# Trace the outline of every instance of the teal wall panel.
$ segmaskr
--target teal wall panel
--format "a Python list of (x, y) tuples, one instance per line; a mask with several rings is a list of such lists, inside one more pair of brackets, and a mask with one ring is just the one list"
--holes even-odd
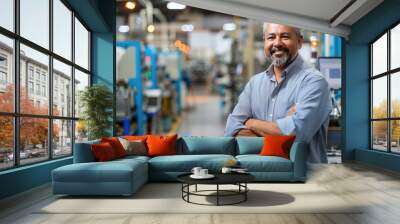
[(369, 94), (369, 44), (381, 34), (393, 25), (400, 22), (400, 0), (386, 0), (370, 12), (351, 27), (351, 34), (345, 44), (345, 62), (346, 66), (344, 82), (345, 86), (344, 97), (344, 129), (343, 160), (358, 160), (370, 164), (393, 170), (399, 170), (400, 165), (394, 165), (400, 163), (400, 157), (392, 154), (376, 152), (369, 149), (369, 143), (370, 139), (369, 134), (369, 107), (370, 103)]

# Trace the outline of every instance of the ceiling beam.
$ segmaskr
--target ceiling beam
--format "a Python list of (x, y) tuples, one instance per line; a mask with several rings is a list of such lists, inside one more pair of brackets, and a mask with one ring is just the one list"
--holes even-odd
[[(350, 33), (350, 27), (345, 25), (339, 25), (332, 27), (329, 22), (324, 20), (303, 16), (268, 8), (257, 7), (249, 5), (244, 2), (240, 3), (222, 0), (174, 0), (172, 1), (190, 6), (223, 13), (247, 18), (257, 20), (263, 22), (271, 22), (280, 24), (284, 24), (297, 27), (303, 29), (333, 34), (347, 38)], [(166, 0), (169, 1), (173, 0)]]
[(353, 1), (349, 2), (352, 4), (347, 5), (337, 14), (330, 20), (330, 25), (331, 27), (335, 27), (337, 26), (348, 18), (356, 11), (362, 6), (368, 2), (368, 0), (355, 0), (357, 1)]

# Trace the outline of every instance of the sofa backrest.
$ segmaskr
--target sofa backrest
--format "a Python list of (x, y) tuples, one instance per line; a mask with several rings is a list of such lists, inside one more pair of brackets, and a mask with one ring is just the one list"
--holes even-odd
[(79, 143), (75, 143), (74, 148), (73, 159), (73, 163), (77, 163), (94, 162), (96, 161), (94, 155), (91, 150), (91, 145), (94, 144), (99, 144), (100, 142), (100, 140), (94, 140), (92, 141), (88, 141)]
[(237, 137), (236, 140), (237, 142), (236, 155), (251, 154), (258, 154), (260, 153), (263, 146), (264, 140), (264, 138), (262, 137)]
[(177, 154), (187, 154), (191, 155), (200, 154), (220, 154), (235, 155), (235, 151), (236, 145), (234, 137), (220, 137), (198, 136), (191, 136), (189, 137), (181, 137), (177, 142)]

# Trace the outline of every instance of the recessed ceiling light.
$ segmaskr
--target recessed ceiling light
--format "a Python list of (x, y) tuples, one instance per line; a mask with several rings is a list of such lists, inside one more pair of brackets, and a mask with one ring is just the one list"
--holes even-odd
[(194, 26), (191, 24), (185, 24), (181, 26), (181, 30), (185, 32), (190, 32), (194, 30)]
[(129, 1), (128, 0), (125, 4), (125, 7), (131, 10), (135, 9), (136, 5), (135, 2)]
[(236, 29), (236, 25), (233, 23), (225, 23), (223, 26), (223, 30), (226, 31), (232, 31)]
[(118, 27), (120, 28), (118, 30), (120, 31), (118, 32), (125, 33), (129, 32), (130, 29), (128, 25), (122, 25)]
[(167, 5), (167, 8), (173, 10), (181, 10), (186, 8), (186, 5), (181, 4), (173, 2), (169, 2)]

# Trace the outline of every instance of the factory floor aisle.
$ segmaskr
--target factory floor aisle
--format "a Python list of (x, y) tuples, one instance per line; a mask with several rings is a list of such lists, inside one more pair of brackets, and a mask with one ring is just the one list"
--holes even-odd
[(193, 90), (193, 94), (190, 96), (188, 101), (191, 106), (191, 109), (185, 111), (182, 117), (182, 119), (178, 132), (179, 136), (223, 136), (226, 122), (226, 118), (223, 117), (222, 112), (220, 106), (220, 97), (216, 95), (212, 95), (207, 92), (206, 88), (199, 87)]

